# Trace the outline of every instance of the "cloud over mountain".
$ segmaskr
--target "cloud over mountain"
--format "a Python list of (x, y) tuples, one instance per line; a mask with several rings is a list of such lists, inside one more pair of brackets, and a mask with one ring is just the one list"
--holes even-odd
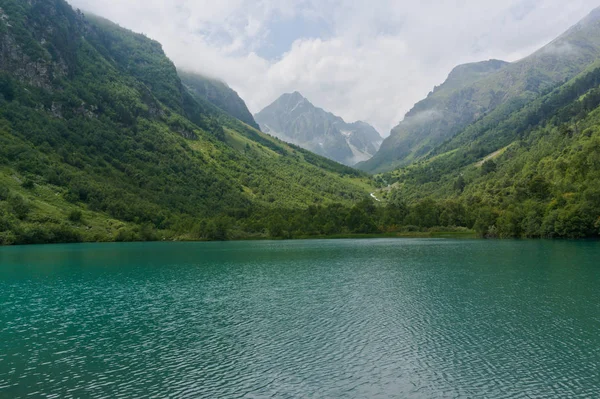
[(411, 106), (435, 85), (443, 81), (454, 65), (491, 58), (516, 60), (547, 43), (598, 5), (596, 0), (575, 0), (567, 2), (559, 0), (508, 0), (503, 2), (480, 0), (421, 2), (401, 2), (390, 0), (358, 1), (326, 0), (223, 0), (218, 2), (202, 0), (70, 0), (73, 5), (111, 19), (126, 27), (146, 34), (164, 44), (167, 54), (180, 66), (223, 79), (245, 99), (251, 111), (256, 112), (285, 92), (300, 90), (318, 105), (350, 120), (362, 119), (371, 123), (385, 134), (402, 119)]

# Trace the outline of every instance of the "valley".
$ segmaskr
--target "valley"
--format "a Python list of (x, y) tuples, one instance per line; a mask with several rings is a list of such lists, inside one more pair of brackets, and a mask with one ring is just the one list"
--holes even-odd
[(341, 118), (315, 106), (299, 92), (285, 94), (254, 116), (242, 98), (224, 82), (176, 67), (165, 54), (160, 43), (96, 16), (83, 14), (62, 0), (2, 0), (0, 83), (0, 244), (157, 240), (219, 240), (314, 237), (361, 234), (418, 234), (441, 230), (475, 232), (482, 237), (597, 237), (600, 233), (600, 210), (598, 149), (600, 145), (600, 12), (596, 11), (542, 49), (515, 63), (492, 60), (455, 67), (446, 81), (415, 106), (385, 140), (366, 122), (347, 123)]

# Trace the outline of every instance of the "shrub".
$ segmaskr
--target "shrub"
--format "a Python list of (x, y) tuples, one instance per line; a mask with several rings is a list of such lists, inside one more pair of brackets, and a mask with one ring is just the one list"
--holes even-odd
[(28, 179), (27, 179), (22, 183), (22, 187), (28, 190), (30, 190), (34, 188), (35, 186), (34, 182), (32, 180)]
[(26, 219), (30, 212), (31, 208), (30, 204), (20, 195), (14, 195), (16, 196), (11, 196), (8, 200), (14, 214), (21, 220)]
[(10, 195), (10, 190), (5, 186), (0, 186), (0, 201), (7, 201)]
[(70, 212), (68, 216), (69, 221), (73, 222), (74, 223), (78, 223), (82, 221), (82, 212), (79, 210), (74, 210)]

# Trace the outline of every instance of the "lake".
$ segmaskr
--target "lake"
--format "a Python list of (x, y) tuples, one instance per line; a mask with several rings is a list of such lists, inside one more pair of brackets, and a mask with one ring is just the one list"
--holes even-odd
[(450, 398), (585, 398), (600, 397), (600, 242), (588, 241), (506, 241), (409, 239), (256, 242), (91, 244), (0, 248), (0, 398), (48, 397), (141, 398), (153, 397), (198, 398)]

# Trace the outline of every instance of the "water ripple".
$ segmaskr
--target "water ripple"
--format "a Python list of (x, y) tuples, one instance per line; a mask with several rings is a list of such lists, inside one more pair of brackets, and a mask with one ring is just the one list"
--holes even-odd
[(496, 242), (431, 240), (378, 240), (241, 243), (92, 245), (0, 249), (0, 397), (191, 398), (373, 398), (487, 397), (491, 398), (600, 397), (600, 287), (599, 244), (566, 242)]

